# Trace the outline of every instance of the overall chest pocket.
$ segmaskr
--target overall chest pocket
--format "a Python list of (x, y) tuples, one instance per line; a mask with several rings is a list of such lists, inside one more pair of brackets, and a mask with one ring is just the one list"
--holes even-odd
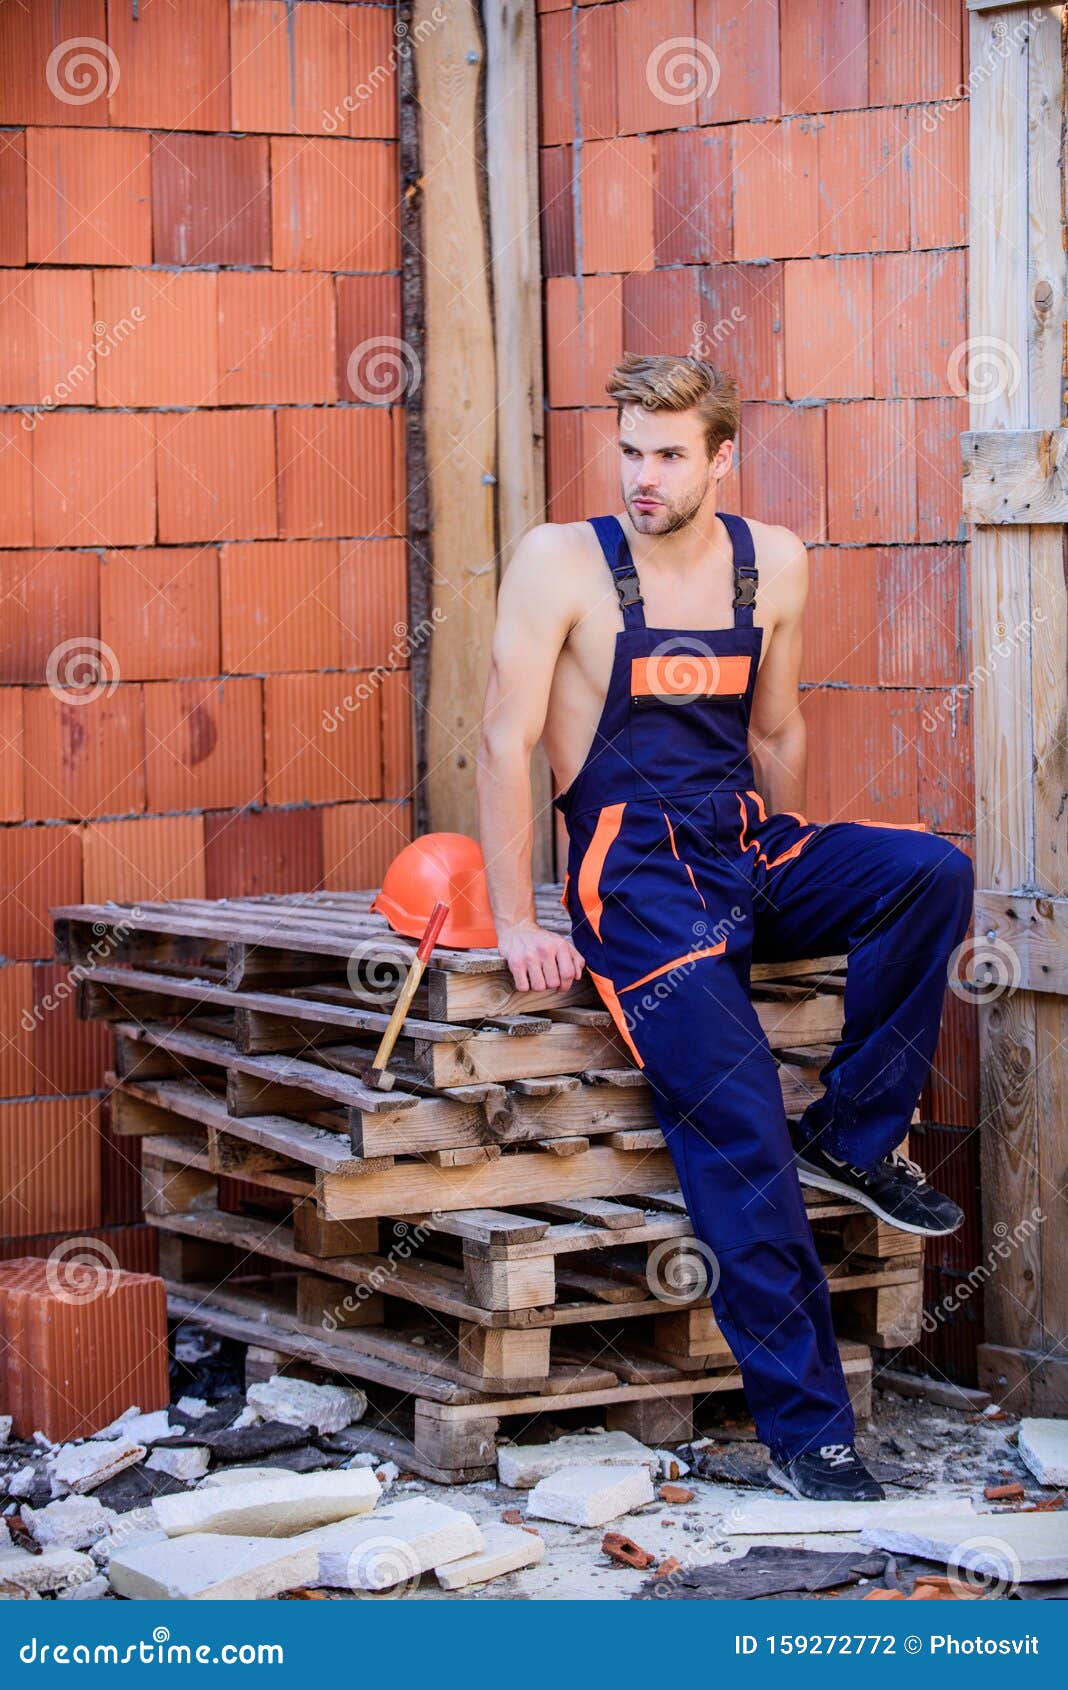
[(700, 654), (681, 652), (632, 657), (630, 667), (631, 704), (638, 709), (694, 703), (736, 700), (744, 697), (748, 688), (753, 660), (751, 654)]

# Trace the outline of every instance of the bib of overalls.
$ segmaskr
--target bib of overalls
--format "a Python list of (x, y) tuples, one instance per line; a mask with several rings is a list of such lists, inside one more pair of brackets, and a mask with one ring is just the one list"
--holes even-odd
[(752, 621), (758, 574), (751, 530), (742, 517), (719, 511), (732, 541), (734, 570), (734, 626), (711, 630), (647, 627), (638, 575), (623, 527), (614, 515), (590, 518), (614, 579), (624, 624), (617, 634), (612, 670), (599, 722), (583, 765), (569, 787), (552, 802), (568, 818), (612, 803), (753, 787), (754, 775), (748, 752), (748, 730), (763, 633)]

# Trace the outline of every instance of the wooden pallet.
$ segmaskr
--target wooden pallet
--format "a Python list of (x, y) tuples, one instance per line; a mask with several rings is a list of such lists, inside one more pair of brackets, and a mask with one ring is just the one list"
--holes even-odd
[[(193, 1320), (220, 1334), (276, 1353), (386, 1396), (390, 1426), (386, 1431), (360, 1427), (365, 1447), (439, 1482), (458, 1483), (494, 1476), (500, 1420), (581, 1410), (584, 1425), (602, 1408), (608, 1423), (658, 1447), (692, 1438), (695, 1406), (707, 1397), (741, 1390), (741, 1374), (729, 1363), (700, 1372), (687, 1372), (634, 1351), (618, 1338), (593, 1356), (566, 1356), (555, 1362), (536, 1390), (497, 1392), (476, 1389), (449, 1374), (428, 1346), (384, 1338), (372, 1348), (361, 1330), (323, 1334), (306, 1331), (273, 1282), (219, 1291), (206, 1284), (169, 1284), (167, 1301), (173, 1318)], [(857, 1417), (866, 1418), (871, 1413), (871, 1355), (866, 1345), (845, 1341), (838, 1348)]]

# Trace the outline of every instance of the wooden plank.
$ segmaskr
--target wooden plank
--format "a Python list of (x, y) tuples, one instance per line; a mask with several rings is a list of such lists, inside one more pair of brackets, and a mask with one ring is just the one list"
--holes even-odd
[(963, 482), (963, 515), (968, 522), (990, 525), (1020, 525), (1063, 523), (1068, 521), (1068, 429), (1027, 430), (1009, 429), (966, 433), (962, 435)]
[(1052, 897), (1030, 894), (1004, 894), (982, 889), (975, 894), (975, 929), (983, 938), (976, 957), (978, 995), (981, 999), (984, 970), (1008, 988), (1062, 995), (1068, 994), (1068, 897)]

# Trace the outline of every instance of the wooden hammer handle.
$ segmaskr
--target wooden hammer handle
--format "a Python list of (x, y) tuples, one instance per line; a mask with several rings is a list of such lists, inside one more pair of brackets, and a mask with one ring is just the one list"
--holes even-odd
[(372, 1069), (382, 1069), (386, 1066), (415, 992), (448, 912), (448, 904), (440, 900), (434, 906), (406, 978), (372, 1062)]

